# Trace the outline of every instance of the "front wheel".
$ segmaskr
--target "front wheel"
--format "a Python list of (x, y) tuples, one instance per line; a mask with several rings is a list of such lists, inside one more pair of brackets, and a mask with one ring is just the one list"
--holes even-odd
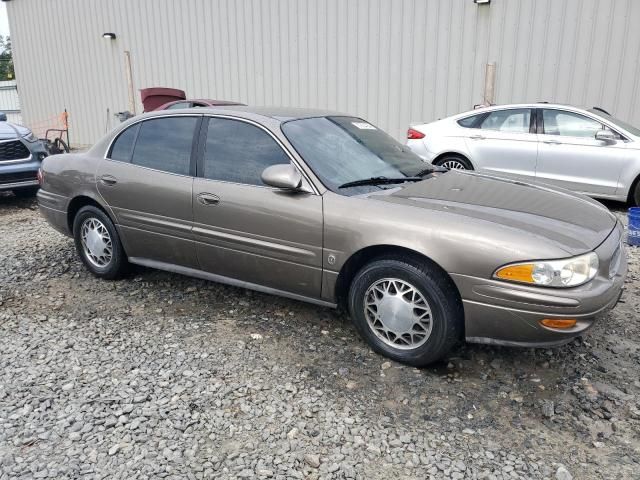
[(393, 257), (374, 261), (361, 269), (353, 280), (349, 293), (349, 308), (350, 314), (359, 332), (375, 351), (397, 361), (418, 367), (425, 366), (442, 358), (462, 336), (464, 314), (459, 296), (451, 280), (436, 267), (425, 262), (417, 263), (406, 257)]
[(94, 206), (85, 206), (79, 210), (73, 221), (73, 232), (76, 249), (81, 259), (89, 271), (96, 276), (105, 279), (115, 279), (121, 276), (126, 269), (127, 259), (116, 229), (109, 217), (101, 210)]
[(438, 166), (441, 166), (450, 170), (473, 170), (473, 167), (469, 161), (465, 158), (461, 156), (457, 155), (446, 155), (441, 158), (437, 160), (434, 164)]

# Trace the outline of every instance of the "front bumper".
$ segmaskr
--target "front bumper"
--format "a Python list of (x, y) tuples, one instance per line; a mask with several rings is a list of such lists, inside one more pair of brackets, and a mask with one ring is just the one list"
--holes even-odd
[(4, 164), (0, 161), (0, 191), (11, 190), (22, 188), (30, 188), (38, 185), (37, 174), (39, 168), (42, 163), (32, 157), (22, 162), (10, 163)]
[(42, 141), (30, 142), (23, 141), (22, 143), (26, 146), (30, 153), (28, 158), (13, 160), (6, 160), (0, 159), (0, 191), (15, 190), (25, 188), (32, 188), (38, 186), (37, 173), (41, 165), (41, 161), (47, 156), (47, 152)]
[[(534, 287), (461, 275), (452, 275), (463, 299), (465, 315), (465, 335), (468, 342), (531, 347), (543, 347), (563, 344), (582, 334), (614, 307), (621, 295), (627, 270), (626, 254), (622, 245), (622, 255), (618, 269), (613, 277), (609, 279), (609, 265), (615, 251), (620, 246), (623, 230), (619, 223), (606, 240), (596, 249), (600, 262), (598, 275), (590, 282), (581, 286), (567, 289)], [(576, 319), (576, 325), (569, 329), (553, 329), (541, 325), (540, 320), (545, 319)]]

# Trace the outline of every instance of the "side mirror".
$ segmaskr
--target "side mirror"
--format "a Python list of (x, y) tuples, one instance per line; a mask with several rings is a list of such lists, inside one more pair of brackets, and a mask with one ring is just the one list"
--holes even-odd
[(292, 164), (279, 164), (268, 167), (262, 172), (261, 177), (262, 180), (266, 185), (287, 190), (297, 190), (301, 188), (302, 184), (302, 177), (299, 171)]
[(608, 143), (614, 143), (617, 139), (615, 135), (612, 131), (608, 130), (598, 130), (595, 135), (595, 139), (601, 141)]
[(7, 121), (7, 117), (6, 113), (2, 112), (0, 112), (0, 121), (5, 121), (5, 122)]

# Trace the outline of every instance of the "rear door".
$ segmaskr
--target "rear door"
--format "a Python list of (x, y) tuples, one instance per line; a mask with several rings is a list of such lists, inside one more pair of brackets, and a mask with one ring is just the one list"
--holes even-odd
[(622, 137), (615, 132), (617, 140), (610, 143), (594, 139), (599, 130), (608, 128), (597, 119), (566, 110), (550, 108), (540, 109), (540, 142), (536, 178), (537, 182), (559, 186), (574, 191), (594, 195), (615, 195), (620, 174), (628, 160), (629, 154)]
[(494, 173), (516, 175), (532, 181), (535, 176), (538, 148), (537, 136), (533, 119), (533, 109), (527, 108), (512, 108), (489, 112), (478, 118), (473, 128), (468, 128), (465, 140), (472, 160), (476, 168)]
[(313, 193), (289, 192), (265, 186), (261, 180), (261, 172), (270, 165), (290, 163), (291, 159), (282, 146), (268, 130), (258, 125), (238, 119), (210, 117), (203, 124), (201, 147), (202, 151), (193, 190), (194, 233), (198, 259), (201, 269), (214, 274), (309, 297), (319, 298), (321, 293), (323, 220), (322, 197)]
[(174, 116), (148, 119), (133, 125), (121, 133), (114, 141), (106, 159), (100, 162), (97, 174), (98, 190), (112, 210), (118, 224), (127, 255), (131, 257), (196, 268), (197, 264), (192, 233), (192, 194), (195, 159), (192, 155), (194, 138), (201, 120), (199, 116)]

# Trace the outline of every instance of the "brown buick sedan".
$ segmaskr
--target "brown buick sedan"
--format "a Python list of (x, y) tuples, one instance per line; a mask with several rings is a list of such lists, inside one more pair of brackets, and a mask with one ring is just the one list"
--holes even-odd
[(600, 203), (572, 193), (464, 171), (448, 171), (428, 164), (366, 120), (336, 113), (303, 110), (223, 107), (154, 112), (129, 120), (86, 153), (47, 157), (41, 168), (40, 210), (54, 228), (74, 238), (79, 257), (93, 274), (110, 280), (120, 276), (129, 262), (333, 307), (345, 305), (361, 335), (375, 351), (399, 361), (418, 366), (440, 359), (458, 340), (518, 346), (549, 346), (563, 343), (585, 332), (595, 320), (618, 302), (627, 269), (620, 224)]

